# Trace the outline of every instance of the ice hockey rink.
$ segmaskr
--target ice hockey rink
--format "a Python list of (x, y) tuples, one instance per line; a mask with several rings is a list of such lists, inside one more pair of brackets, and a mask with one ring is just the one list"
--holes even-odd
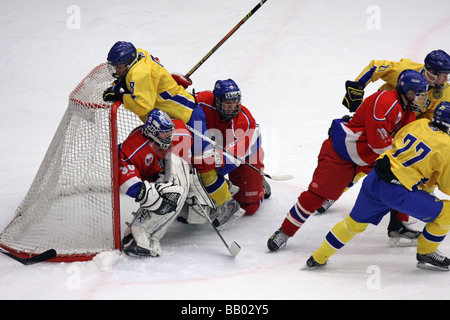
[[(428, 3), (417, 0), (354, 0), (338, 1), (269, 0), (191, 76), (195, 91), (212, 90), (215, 80), (232, 78), (242, 91), (244, 105), (249, 108), (262, 128), (267, 174), (294, 174), (294, 179), (287, 181), (271, 181), (272, 195), (254, 216), (246, 216), (221, 233), (226, 241), (238, 243), (243, 249), (234, 260), (210, 225), (186, 225), (175, 222), (161, 242), (163, 253), (159, 258), (142, 260), (123, 255), (116, 251), (103, 253), (90, 262), (46, 263), (24, 266), (4, 255), (0, 255), (0, 299), (65, 299), (232, 300), (378, 299), (450, 299), (450, 273), (416, 269), (415, 247), (393, 248), (388, 245), (387, 216), (378, 227), (371, 226), (331, 258), (323, 269), (305, 270), (305, 263), (313, 251), (318, 248), (329, 229), (349, 214), (359, 190), (359, 185), (346, 192), (326, 214), (313, 216), (279, 253), (267, 253), (266, 241), (279, 226), (301, 192), (306, 189), (316, 164), (318, 152), (332, 119), (344, 116), (347, 110), (341, 103), (345, 90), (344, 81), (355, 78), (372, 59), (400, 60), (405, 57), (421, 63), (428, 52), (439, 48), (449, 52), (450, 4), (449, 0), (438, 0)], [(129, 41), (158, 57), (169, 72), (187, 73), (257, 4), (257, 0), (156, 0), (127, 2), (115, 0), (77, 1), (56, 0), (32, 1), (0, 1), (0, 48), (2, 114), (0, 118), (1, 182), (0, 230), (8, 225), (31, 184), (68, 103), (69, 94), (91, 69), (105, 61), (110, 47), (118, 40)], [(450, 244), (447, 238), (438, 249), (450, 256)], [(366, 87), (366, 96), (378, 89), (379, 82)], [(411, 218), (412, 228), (421, 229), (423, 224)], [(131, 214), (123, 213), (123, 222), (131, 220)]]

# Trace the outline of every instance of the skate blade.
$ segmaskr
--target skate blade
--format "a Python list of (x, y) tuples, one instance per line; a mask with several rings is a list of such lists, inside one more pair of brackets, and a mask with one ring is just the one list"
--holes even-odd
[(426, 270), (439, 271), (450, 271), (449, 267), (441, 267), (432, 265), (425, 262), (418, 261), (416, 267), (422, 269)]
[(388, 243), (390, 247), (413, 247), (417, 246), (417, 239), (410, 239), (398, 237), (389, 237), (389, 239)]

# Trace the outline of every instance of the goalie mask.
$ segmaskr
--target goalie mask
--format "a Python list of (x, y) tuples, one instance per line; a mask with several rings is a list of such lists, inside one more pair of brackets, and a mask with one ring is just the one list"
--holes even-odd
[(425, 112), (427, 108), (428, 94), (428, 82), (422, 74), (417, 71), (408, 69), (401, 72), (398, 78), (397, 87), (398, 92), (404, 95), (408, 103), (407, 107), (408, 107), (414, 112), (421, 113)]
[(168, 149), (171, 145), (174, 129), (174, 123), (166, 113), (158, 109), (153, 109), (148, 115), (145, 123), (142, 128), (142, 135), (147, 138), (152, 139), (157, 145), (163, 149)]
[(230, 121), (231, 120), (238, 115), (241, 109), (241, 92), (239, 88), (233, 80), (229, 79), (227, 80), (220, 80), (216, 81), (213, 93), (215, 97), (215, 104), (221, 119)]

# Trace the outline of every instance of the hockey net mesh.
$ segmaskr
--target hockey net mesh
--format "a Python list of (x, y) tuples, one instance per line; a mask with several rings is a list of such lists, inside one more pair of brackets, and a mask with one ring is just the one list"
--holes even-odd
[[(114, 80), (110, 73), (106, 64), (101, 64), (89, 73), (70, 95), (68, 107), (59, 125), (33, 182), (23, 201), (17, 209), (13, 220), (0, 235), (0, 246), (20, 254), (35, 255), (52, 248), (59, 253), (54, 261), (79, 260), (88, 259), (100, 252), (114, 249), (117, 245), (115, 230), (120, 229), (120, 219), (114, 219), (114, 214), (119, 215), (120, 209), (114, 199), (114, 192), (118, 193), (118, 189), (113, 186), (114, 172), (118, 167), (113, 164), (117, 155), (117, 143), (122, 142), (135, 127), (142, 124), (137, 116), (117, 104), (113, 105), (103, 102), (103, 92)], [(117, 131), (112, 124), (115, 119), (117, 109)]]

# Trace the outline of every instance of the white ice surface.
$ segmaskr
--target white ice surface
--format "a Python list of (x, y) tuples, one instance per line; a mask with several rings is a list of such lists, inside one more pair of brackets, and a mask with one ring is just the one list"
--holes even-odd
[[(163, 255), (158, 259), (138, 260), (113, 252), (103, 253), (90, 262), (64, 263), (46, 263), (25, 267), (4, 255), (0, 255), (0, 299), (274, 299), (279, 300), (316, 299), (450, 299), (450, 273), (419, 270), (415, 265), (415, 248), (389, 248), (386, 233), (387, 218), (377, 227), (371, 226), (334, 256), (324, 269), (311, 271), (304, 269), (305, 261), (320, 244), (328, 230), (350, 211), (360, 186), (345, 193), (326, 215), (312, 217), (288, 244), (286, 248), (275, 254), (266, 253), (266, 240), (279, 226), (298, 196), (309, 184), (319, 150), (332, 119), (347, 114), (341, 103), (346, 80), (355, 78), (372, 59), (398, 60), (404, 57), (420, 62), (429, 51), (440, 48), (449, 52), (450, 4), (449, 0), (436, 0), (431, 3), (415, 0), (358, 0), (336, 1), (268, 0), (235, 34), (192, 75), (195, 91), (211, 89), (217, 79), (233, 78), (243, 91), (243, 104), (249, 107), (263, 129), (267, 174), (293, 174), (295, 179), (284, 182), (272, 182), (272, 195), (254, 216), (244, 217), (222, 235), (229, 242), (236, 241), (243, 249), (234, 260), (209, 225), (191, 226), (174, 223), (162, 241)], [(174, 0), (124, 1), (15, 0), (0, 2), (0, 91), (2, 115), (0, 119), (1, 183), (0, 230), (6, 227), (27, 192), (67, 105), (69, 93), (92, 68), (105, 60), (110, 47), (118, 40), (127, 40), (159, 57), (169, 72), (186, 73), (258, 3), (253, 0), (208, 1), (204, 0), (178, 1)], [(439, 249), (450, 255), (450, 244), (446, 240)], [(378, 83), (366, 88), (366, 96), (377, 89)], [(78, 8), (81, 20), (71, 19)], [(421, 229), (421, 221), (412, 226)]]

